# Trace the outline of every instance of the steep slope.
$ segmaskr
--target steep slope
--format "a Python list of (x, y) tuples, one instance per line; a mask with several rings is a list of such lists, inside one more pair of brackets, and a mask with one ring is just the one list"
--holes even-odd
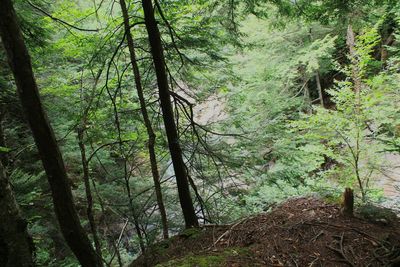
[(147, 253), (133, 262), (130, 266), (400, 266), (400, 226), (399, 219), (390, 211), (376, 208), (369, 206), (362, 208), (355, 218), (346, 218), (340, 215), (340, 207), (336, 204), (329, 204), (319, 199), (313, 198), (299, 198), (289, 200), (277, 207), (271, 212), (244, 219), (232, 225), (218, 226), (207, 226), (197, 230), (188, 230), (181, 234), (148, 249)]

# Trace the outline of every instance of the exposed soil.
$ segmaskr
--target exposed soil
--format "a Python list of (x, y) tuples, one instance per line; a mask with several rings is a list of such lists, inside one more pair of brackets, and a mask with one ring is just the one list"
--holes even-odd
[(298, 198), (289, 200), (278, 206), (271, 212), (244, 219), (232, 225), (220, 226), (207, 226), (197, 230), (187, 230), (182, 234), (160, 243), (148, 249), (146, 254), (133, 262), (131, 266), (182, 266), (328, 266), (400, 266), (400, 219), (373, 212), (369, 216), (346, 218), (341, 215), (339, 206), (335, 204), (329, 204), (319, 199), (313, 198)]

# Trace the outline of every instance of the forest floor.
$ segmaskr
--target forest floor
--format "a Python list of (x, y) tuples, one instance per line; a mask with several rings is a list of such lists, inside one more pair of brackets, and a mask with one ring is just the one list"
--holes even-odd
[(276, 207), (273, 211), (244, 219), (232, 225), (216, 226), (206, 226), (199, 229), (190, 229), (177, 236), (161, 242), (149, 248), (146, 254), (141, 256), (130, 265), (132, 266), (208, 266), (230, 266), (234, 267), (245, 266), (400, 266), (400, 220), (395, 214), (389, 211), (369, 206), (359, 209), (354, 218), (346, 218), (341, 215), (339, 205), (331, 204), (316, 198), (295, 198), (287, 201)]

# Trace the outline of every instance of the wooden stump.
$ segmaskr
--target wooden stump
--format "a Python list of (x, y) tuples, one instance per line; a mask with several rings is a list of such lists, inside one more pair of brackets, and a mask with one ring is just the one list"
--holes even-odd
[(346, 188), (343, 194), (343, 197), (341, 205), (341, 214), (347, 217), (353, 217), (354, 203), (354, 193), (352, 189), (350, 188)]

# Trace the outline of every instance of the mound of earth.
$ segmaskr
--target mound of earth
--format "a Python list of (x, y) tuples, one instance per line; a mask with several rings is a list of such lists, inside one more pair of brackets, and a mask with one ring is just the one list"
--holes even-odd
[(225, 226), (205, 226), (199, 229), (189, 229), (179, 235), (150, 247), (146, 253), (133, 262), (130, 266), (189, 266), (265, 266), (400, 266), (400, 222), (392, 213), (376, 210), (370, 212), (363, 210), (363, 214), (371, 214), (366, 216), (357, 215), (353, 218), (347, 218), (340, 215), (340, 207), (335, 204), (329, 204), (320, 199), (312, 198), (298, 198), (289, 200), (278, 206), (271, 212), (244, 219), (234, 224)]

